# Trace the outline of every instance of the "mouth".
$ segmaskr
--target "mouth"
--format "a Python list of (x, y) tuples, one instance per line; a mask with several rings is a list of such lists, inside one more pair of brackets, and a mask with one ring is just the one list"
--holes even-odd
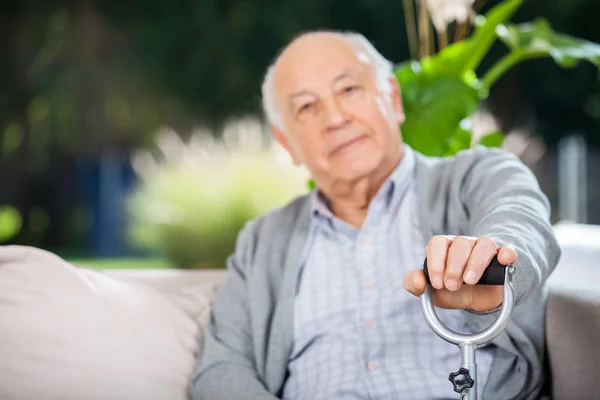
[(367, 135), (360, 135), (340, 144), (335, 147), (330, 151), (329, 155), (330, 157), (335, 155), (350, 147), (367, 138)]

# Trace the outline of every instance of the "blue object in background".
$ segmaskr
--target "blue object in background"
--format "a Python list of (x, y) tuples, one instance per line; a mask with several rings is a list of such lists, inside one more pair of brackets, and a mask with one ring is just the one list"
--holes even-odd
[(129, 154), (124, 154), (114, 150), (106, 150), (96, 159), (79, 159), (76, 168), (76, 183), (79, 206), (86, 210), (89, 220), (89, 224), (84, 234), (84, 242), (88, 252), (97, 257), (109, 257), (139, 255), (140, 254), (128, 246), (124, 235), (127, 221), (124, 205), (124, 201), (136, 184), (137, 178), (131, 166)]

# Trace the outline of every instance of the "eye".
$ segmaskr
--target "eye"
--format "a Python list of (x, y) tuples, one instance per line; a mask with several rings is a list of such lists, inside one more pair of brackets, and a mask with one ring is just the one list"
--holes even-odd
[(359, 88), (357, 85), (350, 85), (348, 86), (347, 86), (342, 89), (342, 93), (350, 95), (355, 93), (358, 92)]
[(313, 106), (313, 103), (306, 103), (302, 105), (301, 105), (298, 110), (298, 113), (302, 113), (302, 112), (310, 110)]

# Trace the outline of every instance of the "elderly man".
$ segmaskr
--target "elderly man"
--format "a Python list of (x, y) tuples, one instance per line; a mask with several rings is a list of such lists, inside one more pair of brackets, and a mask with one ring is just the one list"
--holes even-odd
[(440, 318), (453, 330), (473, 333), (488, 328), (502, 303), (502, 286), (474, 285), (495, 255), (501, 263), (515, 265), (516, 305), (510, 326), (497, 339), (478, 350), (478, 388), (483, 399), (534, 399), (539, 395), (543, 381), (544, 330), (544, 282), (557, 263), (560, 253), (549, 222), (549, 205), (531, 172), (513, 156), (503, 151), (480, 148), (465, 151), (451, 158), (426, 158), (403, 143), (399, 128), (404, 120), (400, 90), (388, 63), (361, 35), (332, 32), (313, 32), (299, 36), (286, 47), (268, 71), (263, 87), (264, 106), (276, 139), (285, 147), (296, 163), (307, 166), (318, 189), (245, 225), (228, 264), (228, 279), (214, 303), (205, 332), (192, 390), (195, 399), (437, 399), (456, 398), (447, 376), (461, 363), (458, 349), (437, 337), (424, 320), (418, 297), (425, 289), (426, 279), (419, 267), (426, 256)]

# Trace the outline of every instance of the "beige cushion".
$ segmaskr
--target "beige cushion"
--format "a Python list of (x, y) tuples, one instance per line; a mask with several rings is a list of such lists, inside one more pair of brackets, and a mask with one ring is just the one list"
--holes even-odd
[(189, 380), (193, 371), (201, 330), (199, 324), (206, 316), (212, 291), (205, 297), (191, 286), (179, 293), (174, 291), (164, 294), (148, 285), (125, 279), (119, 279), (100, 271), (74, 267), (51, 253), (29, 247), (1, 246), (0, 251), (0, 400), (20, 399), (103, 400), (138, 399), (175, 400), (189, 398), (188, 392)]
[(163, 294), (176, 305), (190, 316), (202, 327), (208, 315), (212, 301), (228, 275), (225, 269), (209, 269), (195, 270), (173, 269), (120, 269), (118, 270), (105, 270), (106, 274), (116, 278), (123, 282), (128, 282), (137, 284), (142, 283), (149, 286)]

